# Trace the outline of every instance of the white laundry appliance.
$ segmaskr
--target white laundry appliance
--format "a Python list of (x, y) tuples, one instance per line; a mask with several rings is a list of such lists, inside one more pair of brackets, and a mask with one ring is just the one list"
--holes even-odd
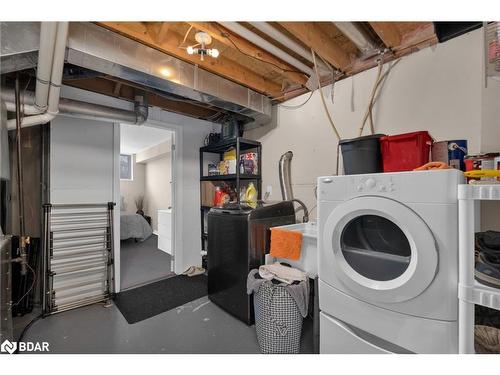
[(449, 170), (370, 174), (326, 177), (318, 178), (318, 220), (320, 331), (320, 353), (458, 353), (457, 300), (458, 268), (458, 212), (457, 185), (464, 182), (462, 171)]

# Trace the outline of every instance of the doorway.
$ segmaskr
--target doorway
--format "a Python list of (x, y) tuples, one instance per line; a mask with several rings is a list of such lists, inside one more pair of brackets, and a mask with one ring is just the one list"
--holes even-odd
[(134, 288), (173, 276), (173, 257), (174, 253), (173, 236), (172, 204), (173, 200), (173, 158), (174, 132), (156, 127), (120, 124), (119, 186), (120, 198), (118, 203), (120, 226), (120, 289), (125, 290)]

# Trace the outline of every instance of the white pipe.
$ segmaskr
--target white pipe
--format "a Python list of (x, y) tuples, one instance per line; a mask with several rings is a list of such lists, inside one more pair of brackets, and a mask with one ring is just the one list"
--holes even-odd
[(254, 44), (270, 53), (284, 61), (295, 67), (301, 71), (311, 76), (313, 75), (313, 71), (311, 68), (300, 61), (269, 42), (258, 35), (252, 32), (236, 22), (220, 22), (221, 25), (230, 30), (241, 36)]
[(265, 34), (272, 38), (281, 44), (312, 63), (313, 59), (310, 50), (306, 49), (272, 26), (267, 22), (248, 22), (253, 26), (260, 31)]
[(50, 83), (53, 61), (54, 48), (55, 44), (57, 28), (57, 22), (41, 22), (40, 33), (40, 44), (39, 48), (36, 81), (36, 93), (35, 106), (41, 111), (45, 111), (47, 108)]
[[(133, 111), (119, 109), (91, 103), (83, 102), (65, 98), (61, 98), (59, 104), (59, 109), (60, 113), (71, 115), (76, 117), (109, 122), (121, 122), (135, 124), (139, 123), (137, 114)], [(1, 94), (1, 99), (4, 100), (8, 111), (15, 111), (15, 93), (13, 89), (3, 88)], [(35, 94), (28, 91), (23, 95), (25, 113), (40, 113), (34, 105)], [(37, 124), (30, 121), (23, 122), (22, 127), (32, 126)], [(15, 122), (13, 123), (8, 123), (8, 130), (15, 129)], [(31, 117), (26, 118), (30, 119)]]
[[(299, 44), (275, 28), (267, 22), (249, 22), (250, 24), (263, 33), (267, 35), (276, 41), (310, 62), (313, 63), (312, 55), (310, 50), (303, 47)], [(325, 65), (321, 59), (318, 63), (318, 67), (321, 74), (326, 74), (332, 70)]]
[(48, 113), (55, 116), (59, 111), (58, 107), (59, 103), (60, 94), (64, 64), (67, 40), (68, 34), (69, 22), (60, 22), (58, 25), (57, 34), (55, 43), (53, 63), (51, 78), (48, 106)]
[(362, 53), (363, 55), (367, 55), (374, 54), (378, 51), (379, 47), (365, 31), (360, 26), (353, 22), (333, 22), (336, 27), (350, 40), (351, 40)]
[[(46, 110), (39, 114), (22, 118), (21, 126), (32, 126), (49, 122), (56, 116), (59, 111), (58, 107), (61, 87), (65, 53), (68, 31), (69, 22), (57, 22), (56, 38), (54, 44), (50, 81), (50, 86), (48, 96), (48, 104), (45, 105)], [(49, 53), (44, 51), (41, 55), (39, 50), (39, 56), (43, 56), (43, 60), (39, 61), (42, 65), (46, 63), (46, 57)], [(14, 128), (16, 121), (14, 120), (8, 120), (7, 125), (9, 129)], [(45, 89), (41, 91), (37, 89), (38, 96), (38, 97), (42, 97)], [(50, 46), (50, 42), (45, 42), (39, 46), (42, 47)], [(37, 103), (37, 107), (42, 106), (42, 103), (35, 102)], [(39, 84), (41, 83), (37, 81), (37, 88)], [(44, 72), (47, 69), (43, 66)]]

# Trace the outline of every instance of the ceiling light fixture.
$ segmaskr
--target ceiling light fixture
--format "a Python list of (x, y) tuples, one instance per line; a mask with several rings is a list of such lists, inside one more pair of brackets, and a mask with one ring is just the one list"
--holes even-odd
[(195, 34), (195, 38), (198, 44), (186, 47), (186, 52), (190, 55), (196, 54), (200, 55), (201, 61), (204, 61), (204, 56), (211, 56), (212, 58), (216, 58), (220, 55), (218, 49), (214, 48), (207, 48), (205, 47), (213, 42), (211, 36), (204, 32), (198, 32)]

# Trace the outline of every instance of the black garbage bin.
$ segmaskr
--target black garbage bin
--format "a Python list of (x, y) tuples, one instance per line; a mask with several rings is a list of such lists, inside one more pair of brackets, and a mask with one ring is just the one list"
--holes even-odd
[(378, 173), (383, 172), (382, 160), (380, 143), (379, 139), (385, 135), (383, 134), (376, 134), (349, 139), (341, 140), (339, 143), (341, 149), (345, 175), (372, 173)]

